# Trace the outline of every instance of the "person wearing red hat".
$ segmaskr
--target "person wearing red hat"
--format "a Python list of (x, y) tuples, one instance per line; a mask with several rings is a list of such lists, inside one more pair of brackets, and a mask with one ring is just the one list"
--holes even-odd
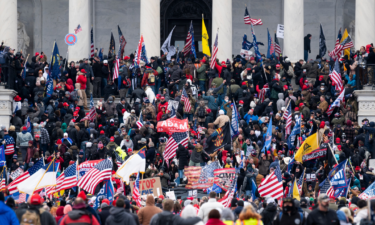
[(302, 102), (299, 103), (299, 109), (301, 110), (299, 110), (306, 120), (310, 119), (310, 109)]
[(60, 225), (75, 224), (83, 224), (100, 225), (101, 223), (100, 217), (99, 217), (97, 213), (94, 209), (87, 205), (86, 201), (82, 198), (77, 196), (77, 197), (74, 202), (73, 206), (73, 210), (66, 215), (61, 219)]
[[(45, 224), (56, 224), (56, 220), (55, 219), (51, 214), (50, 212), (45, 210), (40, 210), (42, 209), (44, 200), (43, 199), (39, 194), (36, 193), (29, 197), (28, 202), (31, 207), (34, 208), (40, 212), (39, 219), (40, 217), (40, 224), (44, 225)], [(19, 218), (19, 219), (23, 218), (23, 215), (28, 211), (26, 207), (17, 209), (17, 215), (21, 216)], [(1, 225), (1, 221), (0, 223)]]
[(79, 101), (78, 105), (81, 106), (82, 106), (87, 110), (88, 110), (87, 103), (86, 87), (87, 81), (86, 73), (85, 69), (81, 69), (78, 73), (77, 71), (78, 78), (77, 76), (77, 82), (75, 85), (76, 89), (78, 90), (77, 93), (79, 97)]
[(166, 101), (164, 96), (161, 96), (159, 105), (158, 106), (158, 112), (162, 111), (163, 106), (165, 109), (168, 109), (168, 101)]
[(200, 62), (200, 66), (197, 70), (198, 79), (199, 87), (201, 91), (206, 91), (206, 84), (207, 76), (206, 72), (208, 68), (208, 66), (205, 59), (202, 59)]

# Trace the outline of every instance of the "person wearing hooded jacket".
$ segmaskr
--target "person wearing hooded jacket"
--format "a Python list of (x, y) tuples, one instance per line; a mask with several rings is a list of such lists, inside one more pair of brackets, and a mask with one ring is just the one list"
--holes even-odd
[(283, 199), (282, 212), (279, 213), (276, 217), (275, 222), (274, 220), (274, 225), (281, 225), (283, 224), (296, 225), (306, 224), (306, 219), (303, 214), (299, 212), (295, 205), (294, 200), (290, 197), (288, 197)]
[(162, 210), (158, 207), (155, 206), (155, 200), (153, 196), (154, 195), (147, 195), (146, 204), (146, 206), (140, 209), (138, 212), (139, 223), (143, 225), (149, 225), (152, 218), (155, 214), (158, 214), (162, 212)]
[(112, 96), (110, 96), (103, 105), (103, 106), (105, 110), (106, 119), (107, 118), (109, 119), (113, 118), (117, 118), (118, 114), (116, 110), (116, 106), (114, 102), (114, 100)]
[(277, 206), (272, 198), (271, 198), (267, 200), (266, 204), (267, 204), (264, 209), (261, 213), (262, 219), (263, 224), (266, 225), (272, 225), (274, 221), (276, 214), (277, 216), (278, 209), (277, 211)]
[(108, 225), (136, 225), (136, 222), (133, 216), (129, 213), (125, 211), (125, 202), (122, 198), (118, 198), (116, 202), (116, 207), (112, 207), (110, 210), (110, 215), (106, 220), (105, 224)]
[(0, 195), (0, 221), (2, 221), (1, 224), (8, 225), (18, 225), (19, 223), (19, 221), (14, 211), (8, 206), (4, 203), (4, 197), (2, 193)]

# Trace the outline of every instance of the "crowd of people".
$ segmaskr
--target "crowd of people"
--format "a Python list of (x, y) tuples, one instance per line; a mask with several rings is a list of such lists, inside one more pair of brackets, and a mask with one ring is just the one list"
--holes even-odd
[[(45, 54), (37, 52), (27, 63), (21, 51), (16, 53), (11, 47), (1, 44), (0, 48), (5, 58), (5, 63), (1, 68), (1, 80), (7, 88), (16, 90), (18, 94), (14, 98), (10, 127), (0, 127), (1, 142), (5, 145), (6, 168), (9, 174), (20, 168), (26, 171), (42, 158), (47, 163), (54, 158), (60, 165), (60, 172), (76, 161), (80, 164), (90, 160), (112, 158), (114, 173), (119, 166), (115, 163), (120, 157), (124, 162), (135, 152), (146, 146), (146, 165), (144, 178), (160, 177), (163, 191), (187, 184), (184, 169), (189, 166), (204, 166), (216, 161), (224, 168), (238, 168), (237, 191), (230, 208), (225, 208), (216, 200), (225, 193), (210, 192), (209, 197), (166, 199), (164, 194), (155, 198), (149, 195), (141, 208), (135, 204), (129, 184), (119, 184), (118, 179), (113, 178), (116, 191), (115, 199), (111, 204), (107, 199), (101, 200), (99, 209), (95, 210), (91, 207), (95, 197), (74, 188), (59, 198), (33, 194), (26, 203), (16, 203), (7, 190), (0, 194), (0, 219), (7, 224), (79, 224), (131, 224), (239, 224), (348, 224), (357, 223), (373, 214), (374, 203), (357, 198), (375, 179), (374, 168), (370, 167), (370, 159), (375, 157), (375, 122), (364, 119), (358, 122), (358, 106), (354, 92), (358, 86), (356, 76), (361, 76), (361, 85), (373, 85), (374, 77), (375, 48), (370, 44), (336, 61), (331, 58), (302, 59), (292, 64), (287, 56), (267, 58), (245, 57), (238, 55), (231, 59), (218, 59), (211, 69), (211, 58), (194, 58), (190, 55), (173, 56), (168, 61), (165, 55), (161, 57), (151, 57), (150, 61), (134, 66), (134, 53), (120, 59), (117, 79), (113, 79), (115, 54), (110, 53), (101, 57), (96, 49), (94, 57), (70, 63), (61, 56), (59, 63), (59, 74), (53, 82), (53, 93), (49, 96), (47, 92), (47, 83), (52, 67)], [(256, 200), (252, 198), (253, 180), (257, 186), (279, 165), (281, 170), (284, 190), (291, 187), (295, 179), (303, 179), (299, 201), (286, 195), (281, 199), (260, 196), (258, 192)], [(189, 135), (187, 148), (180, 144), (176, 150), (176, 157), (165, 160), (164, 153), (170, 134), (156, 131), (157, 122), (167, 120), (172, 116), (189, 121)], [(340, 198), (333, 198), (320, 191), (321, 185), (333, 167), (347, 159), (351, 160), (351, 168), (347, 167), (346, 174), (351, 181), (348, 193)], [(231, 123), (234, 108), (238, 110), (239, 134), (232, 139), (232, 143), (211, 154), (206, 153), (208, 139), (227, 123)], [(320, 148), (328, 148), (326, 156), (304, 162), (290, 163), (303, 141), (313, 133), (320, 133)], [(295, 139), (290, 141), (286, 132), (287, 122), (283, 115), (288, 112), (292, 115), (290, 131), (300, 119), (301, 129)], [(335, 66), (339, 66), (342, 87), (329, 76)], [(270, 121), (272, 126), (271, 148), (263, 150)], [(90, 96), (100, 99), (94, 104), (95, 118), (90, 118)], [(345, 96), (338, 107), (329, 107), (343, 91)], [(313, 179), (300, 178), (302, 173), (310, 174)], [(171, 101), (178, 102), (178, 106), (172, 106)], [(357, 74), (357, 67), (361, 67), (361, 74)], [(186, 91), (186, 100), (181, 100)], [(144, 126), (136, 125), (141, 120)]]

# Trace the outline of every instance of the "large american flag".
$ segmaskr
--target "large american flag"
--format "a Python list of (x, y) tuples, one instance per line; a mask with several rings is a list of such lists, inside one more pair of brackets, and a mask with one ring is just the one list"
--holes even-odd
[(138, 129), (142, 128), (144, 124), (142, 113), (141, 111), (139, 118), (140, 119), (136, 122)]
[(127, 43), (126, 39), (125, 39), (119, 26), (118, 27), (119, 40), (120, 46), (118, 57), (118, 58), (122, 59), (123, 57), (124, 50)]
[[(288, 135), (291, 134), (292, 115), (292, 108), (290, 102), (289, 105), (285, 112), (284, 113), (283, 117), (286, 122), (285, 131), (285, 133), (286, 139)], [(291, 98), (290, 101), (292, 101)]]
[(81, 28), (80, 24), (78, 24), (77, 28), (74, 29), (75, 33), (76, 34), (80, 32), (81, 30), (82, 32), (82, 26)]
[(334, 107), (340, 107), (340, 103), (341, 105), (340, 101), (344, 101), (344, 99), (345, 87), (341, 92), (337, 99), (332, 103), (327, 111), (327, 115), (330, 116), (332, 113), (334, 109)]
[(212, 69), (216, 68), (215, 67), (216, 61), (218, 49), (218, 32), (217, 32), (213, 48), (210, 67)]
[(44, 164), (43, 159), (41, 159), (36, 163), (35, 163), (33, 167), (29, 168), (28, 170), (18, 177), (8, 185), (8, 189), (10, 194), (14, 194), (14, 193), (18, 192), (17, 185), (22, 182), (31, 176), (44, 166)]
[(283, 195), (283, 190), (282, 177), (280, 167), (278, 163), (276, 168), (267, 178), (262, 181), (258, 188), (258, 190), (259, 194), (263, 197), (270, 197), (275, 198), (277, 199), (282, 197)]
[(175, 157), (176, 155), (176, 151), (178, 148), (179, 143), (185, 147), (189, 146), (188, 145), (188, 133), (186, 132), (176, 132), (171, 135), (172, 136), (168, 139), (164, 153), (163, 152), (165, 161), (166, 159), (167, 164), (169, 164), (169, 160)]
[(94, 41), (93, 26), (91, 29), (91, 51), (90, 49), (91, 53), (90, 56), (92, 59), (94, 56)]
[(227, 191), (223, 198), (218, 201), (225, 207), (229, 207), (231, 206), (231, 202), (233, 198), (235, 193), (237, 190), (237, 174), (236, 174), (229, 189)]
[(1, 173), (0, 174), (0, 192), (3, 191), (5, 191), (6, 187), (6, 167), (4, 166)]
[(249, 13), (247, 7), (245, 9), (244, 20), (245, 24), (251, 25), (252, 24), (253, 26), (262, 25), (263, 25), (263, 24), (261, 19), (253, 19), (251, 18)]
[(15, 142), (13, 138), (14, 137), (12, 137), (8, 135), (7, 136), (6, 138), (5, 136), (5, 155), (10, 155), (15, 153), (15, 149), (14, 148)]
[(337, 58), (335, 64), (335, 65), (333, 70), (331, 74), (329, 74), (329, 77), (334, 81), (336, 85), (335, 84), (335, 89), (341, 91), (343, 88), (343, 84), (340, 72), (340, 68), (339, 63)]
[(73, 187), (77, 186), (78, 176), (77, 170), (78, 170), (77, 166), (77, 162), (75, 162), (66, 169), (57, 179), (56, 183), (57, 183), (56, 187), (56, 191), (59, 191), (72, 188)]
[(279, 54), (280, 55), (282, 53), (280, 45), (278, 39), (276, 35), (276, 32), (275, 35), (274, 39), (275, 49), (275, 53)]
[(138, 171), (137, 177), (134, 183), (133, 194), (132, 192), (132, 197), (136, 202), (137, 206), (139, 207), (143, 206), (141, 204), (141, 199), (139, 189), (140, 184), (139, 180), (139, 176), (140, 174)]
[(340, 27), (338, 34), (335, 45), (335, 47), (340, 44), (340, 41), (342, 37), (341, 29)]
[(136, 52), (135, 56), (134, 61), (135, 66), (139, 66), (141, 59), (142, 54), (142, 50), (144, 42), (143, 35), (141, 35), (138, 46)]
[(185, 56), (187, 56), (191, 51), (194, 55), (196, 59), (196, 54), (194, 42), (194, 31), (192, 21), (191, 22), (188, 33), (186, 40), (186, 43), (183, 50), (182, 51), (184, 55)]
[(190, 112), (191, 108), (191, 103), (190, 105), (189, 97), (185, 89), (185, 87), (182, 92), (181, 98), (181, 102), (182, 101), (184, 102), (185, 110), (186, 112)]
[(105, 159), (96, 165), (91, 169), (87, 172), (85, 174), (78, 182), (77, 186), (81, 187), (83, 189), (92, 194), (94, 194), (96, 186), (101, 182), (106, 179), (110, 179), (111, 178), (112, 170), (112, 161), (108, 159)]

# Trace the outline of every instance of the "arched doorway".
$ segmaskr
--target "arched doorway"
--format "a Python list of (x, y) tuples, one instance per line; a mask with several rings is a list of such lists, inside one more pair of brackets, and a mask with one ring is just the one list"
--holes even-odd
[(204, 16), (205, 23), (207, 30), (208, 34), (211, 34), (211, 30), (212, 6), (212, 0), (188, 0), (190, 1), (182, 0), (162, 0), (160, 8), (161, 10), (160, 14), (161, 28), (161, 46), (172, 29), (176, 25), (171, 41), (171, 45), (174, 45), (175, 47), (179, 47), (180, 51), (183, 49), (191, 21), (193, 21), (195, 45), (197, 53), (197, 57), (201, 58), (203, 56), (201, 44), (202, 34), (202, 13)]

